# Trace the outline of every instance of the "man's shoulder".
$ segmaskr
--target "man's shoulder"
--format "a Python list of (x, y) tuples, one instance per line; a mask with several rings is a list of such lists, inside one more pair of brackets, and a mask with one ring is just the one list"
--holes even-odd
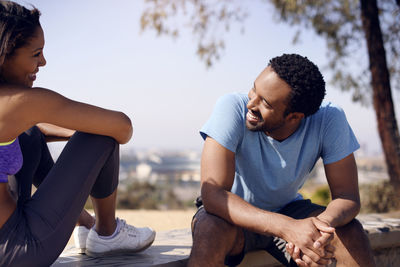
[(323, 101), (319, 109), (314, 115), (316, 115), (313, 117), (317, 117), (319, 116), (325, 118), (335, 116), (337, 116), (344, 113), (343, 109), (338, 105), (328, 101)]
[(218, 98), (217, 102), (216, 102), (214, 111), (218, 113), (222, 112), (223, 113), (227, 116), (237, 116), (242, 117), (246, 110), (246, 108), (248, 100), (247, 94), (241, 93), (228, 93)]
[(220, 144), (234, 153), (243, 136), (243, 130), (245, 126), (244, 122), (246, 106), (248, 100), (246, 94), (238, 93), (230, 93), (220, 97), (217, 101), (211, 116), (203, 126), (200, 131), (201, 136), (205, 139), (208, 136), (214, 139)]
[(227, 104), (231, 103), (232, 104), (238, 104), (240, 105), (247, 104), (248, 100), (248, 98), (247, 94), (243, 93), (235, 92), (231, 92), (233, 93), (229, 93), (222, 96), (218, 99), (218, 102), (221, 102)]
[(342, 109), (339, 104), (331, 102), (332, 101), (323, 101), (321, 104), (320, 109), (340, 109), (340, 110)]

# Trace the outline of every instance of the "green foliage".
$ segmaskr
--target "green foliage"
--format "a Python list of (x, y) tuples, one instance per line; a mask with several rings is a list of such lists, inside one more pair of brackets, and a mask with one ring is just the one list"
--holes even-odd
[(361, 213), (379, 213), (388, 212), (396, 210), (400, 208), (400, 196), (396, 193), (394, 188), (389, 181), (379, 182), (379, 183), (360, 185), (361, 205)]
[[(225, 45), (223, 34), (229, 31), (232, 23), (239, 22), (243, 22), (247, 15), (245, 7), (238, 2), (227, 0), (146, 0), (147, 6), (141, 17), (141, 30), (154, 29), (158, 35), (165, 35), (175, 38), (179, 36), (179, 32), (185, 27), (191, 31), (193, 36), (197, 38), (197, 49), (196, 53), (208, 68), (216, 62), (220, 57)], [(185, 20), (176, 23), (178, 17)]]
[[(358, 73), (347, 71), (349, 65), (355, 60), (354, 55), (357, 55), (356, 51), (365, 45), (359, 10), (359, 1), (355, 0), (332, 0), (320, 1), (314, 0), (298, 1), (288, 0), (286, 1), (272, 0), (273, 4), (278, 11), (278, 19), (287, 23), (297, 28), (297, 33), (294, 39), (294, 43), (298, 42), (301, 31), (305, 28), (314, 30), (316, 34), (321, 36), (327, 41), (329, 66), (334, 73), (332, 82), (344, 90), (353, 89), (353, 100), (359, 100), (366, 103), (365, 95), (370, 95), (363, 93), (363, 89), (369, 88), (369, 76), (362, 71)], [(368, 67), (365, 57), (359, 60), (364, 69)]]
[(327, 206), (331, 200), (330, 190), (328, 186), (323, 186), (319, 188), (318, 188), (311, 197), (311, 201), (314, 203), (325, 206)]
[(117, 205), (118, 208), (127, 209), (127, 208), (134, 209), (144, 208), (145, 209), (157, 209), (157, 202), (160, 197), (156, 190), (155, 186), (148, 183), (142, 183), (136, 182), (128, 186), (126, 190), (118, 192)]
[[(361, 213), (381, 213), (393, 211), (400, 209), (400, 196), (396, 192), (393, 186), (389, 181), (380, 182), (371, 184), (363, 184), (359, 186), (360, 191), (361, 205)], [(301, 190), (301, 194), (306, 198), (310, 198), (312, 202), (320, 205), (327, 206), (331, 199), (330, 191), (328, 185), (314, 187), (311, 185), (305, 185), (305, 187)]]
[[(365, 104), (370, 103), (370, 77), (368, 61), (366, 54), (359, 53), (360, 48), (366, 48), (365, 35), (362, 24), (359, 0), (323, 0), (325, 1), (311, 0), (298, 1), (292, 0), (271, 0), (275, 7), (279, 12), (279, 19), (290, 24), (298, 29), (298, 34), (295, 39), (296, 40), (303, 29), (301, 26), (305, 26), (306, 29), (312, 29), (318, 35), (322, 36), (327, 41), (328, 51), (329, 67), (334, 73), (332, 82), (343, 90), (347, 91), (352, 89), (353, 95), (353, 101), (359, 101)], [(383, 0), (378, 2), (380, 5), (380, 16), (382, 33), (386, 49), (387, 57), (392, 59), (387, 63), (392, 76), (392, 81), (395, 88), (399, 88), (400, 68), (400, 63), (399, 59), (400, 51), (400, 42), (399, 38), (393, 38), (400, 35), (399, 18), (399, 8), (394, 1)]]
[[(160, 210), (194, 208), (194, 200), (181, 201), (176, 195), (173, 190), (173, 185), (156, 185), (145, 182), (137, 182), (137, 181), (127, 185), (120, 185), (117, 189), (117, 208), (122, 209), (155, 209)], [(89, 197), (85, 205), (85, 209), (93, 209), (93, 205)]]
[(305, 185), (305, 186), (300, 192), (303, 196), (304, 198), (309, 199), (310, 199), (313, 203), (318, 204), (326, 207), (331, 200), (330, 190), (328, 185), (325, 185), (319, 186), (315, 188), (310, 188), (310, 186)]
[[(334, 73), (332, 82), (343, 90), (352, 91), (354, 100), (366, 104), (370, 103), (370, 74), (368, 68), (368, 60), (365, 53), (360, 53), (360, 48), (365, 48), (365, 37), (361, 21), (360, 0), (261, 0), (272, 5), (278, 12), (274, 13), (278, 21), (283, 21), (298, 29), (293, 39), (294, 43), (298, 41), (303, 29), (312, 30), (326, 40), (328, 48), (328, 66)], [(154, 29), (158, 35), (165, 35), (175, 37), (179, 36), (179, 32), (184, 28), (190, 29), (192, 34), (197, 40), (197, 54), (209, 67), (219, 59), (225, 47), (224, 34), (229, 31), (233, 23), (242, 24), (249, 15), (248, 2), (244, 1), (216, 0), (146, 0), (146, 8), (141, 17), (141, 26), (142, 30)], [(400, 22), (399, 4), (392, 0), (379, 0), (381, 27), (388, 60), (388, 67), (390, 71), (394, 88), (400, 88), (400, 37)]]
[[(328, 67), (333, 73), (332, 82), (343, 90), (352, 92), (352, 100), (366, 104), (371, 103), (371, 92), (374, 92), (374, 106), (377, 116), (381, 140), (386, 140), (383, 147), (388, 167), (388, 172), (393, 183), (399, 185), (399, 138), (398, 130), (391, 93), (392, 88), (400, 89), (400, 0), (331, 0), (264, 0), (261, 2), (270, 3), (275, 8), (278, 20), (285, 22), (297, 28), (297, 33), (294, 37), (294, 42), (297, 42), (302, 31), (311, 29), (318, 35), (325, 39), (328, 47)], [(198, 46), (197, 54), (209, 67), (218, 59), (225, 46), (223, 34), (227, 32), (231, 23), (236, 22), (242, 23), (247, 18), (247, 11), (248, 1), (212, 0), (147, 0), (147, 9), (143, 12), (141, 22), (142, 30), (154, 28), (159, 35), (168, 35), (177, 36), (184, 24), (192, 31), (192, 35), (197, 37)], [(170, 24), (179, 13), (183, 19), (187, 19), (185, 23)], [(371, 24), (375, 30), (373, 36), (369, 34), (371, 30)], [(371, 87), (372, 74), (374, 74), (374, 88)], [(379, 20), (372, 19), (376, 13)], [(384, 49), (380, 49), (382, 38)], [(376, 71), (381, 69), (383, 76)], [(396, 147), (393, 152), (390, 147)], [(389, 164), (389, 157), (393, 158)], [(367, 10), (371, 12), (361, 12)]]
[(185, 207), (183, 202), (176, 197), (172, 189), (167, 186), (155, 185), (145, 182), (135, 182), (129, 185), (128, 185), (126, 189), (118, 191), (117, 200), (117, 208), (126, 209), (181, 209)]

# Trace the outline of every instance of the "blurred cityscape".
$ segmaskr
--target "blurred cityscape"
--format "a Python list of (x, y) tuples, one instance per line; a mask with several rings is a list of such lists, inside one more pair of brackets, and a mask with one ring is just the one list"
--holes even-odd
[[(120, 181), (134, 181), (167, 184), (175, 184), (185, 186), (198, 186), (200, 182), (200, 162), (201, 152), (189, 150), (183, 151), (169, 151), (147, 150), (136, 151), (132, 150), (124, 150), (121, 155), (120, 176)], [(358, 170), (360, 184), (371, 183), (388, 179), (383, 155), (379, 154), (371, 154), (360, 148), (355, 154)], [(309, 177), (317, 183), (326, 183), (323, 165), (320, 159)]]
[[(153, 149), (145, 149), (137, 150), (126, 148), (121, 151), (120, 170), (119, 200), (120, 208), (175, 209), (190, 207), (194, 207), (194, 201), (200, 193), (200, 164), (201, 152), (194, 150), (173, 151)], [(371, 184), (389, 180), (383, 156), (379, 154), (368, 153), (367, 149), (359, 149), (355, 154), (358, 170), (359, 185)], [(320, 159), (316, 164), (307, 181), (303, 188), (305, 190), (317, 188), (327, 184), (323, 165)], [(61, 148), (51, 150), (54, 157), (57, 157), (61, 150)], [(367, 146), (362, 145), (362, 148)]]
[(149, 150), (135, 151), (125, 151), (121, 153), (120, 168), (120, 183), (119, 190), (124, 192), (131, 184), (138, 183), (149, 183), (161, 189), (169, 189), (173, 195), (182, 203), (186, 203), (190, 206), (200, 193), (200, 152), (196, 151), (159, 151)]
[[(194, 199), (199, 195), (200, 181), (200, 161), (201, 153), (198, 151), (177, 151), (173, 152), (169, 151), (145, 150), (136, 152), (132, 150), (130, 151), (124, 151), (121, 156), (120, 173), (120, 179), (122, 188), (136, 182), (147, 182), (155, 185), (170, 186), (175, 196), (180, 200), (186, 202)], [(355, 154), (358, 170), (359, 184), (370, 184), (381, 181), (388, 180), (384, 159), (382, 155), (373, 155), (369, 154), (364, 150), (360, 149)], [(305, 186), (312, 183), (313, 186), (327, 184), (322, 162), (320, 159), (310, 175), (308, 183)]]

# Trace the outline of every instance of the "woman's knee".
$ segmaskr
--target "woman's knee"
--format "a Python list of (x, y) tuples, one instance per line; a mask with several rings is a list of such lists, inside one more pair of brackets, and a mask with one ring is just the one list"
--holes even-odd
[(96, 142), (108, 144), (113, 146), (117, 144), (117, 142), (112, 137), (101, 135), (94, 134), (77, 131), (76, 131), (71, 138), (76, 139), (81, 139), (85, 141), (92, 142)]
[(40, 147), (44, 144), (46, 144), (45, 139), (43, 134), (39, 129), (38, 127), (34, 126), (28, 130), (23, 133), (18, 137), (21, 149), (23, 153), (28, 151), (31, 153), (40, 153), (41, 151)]
[(80, 132), (76, 132), (70, 139), (71, 144), (70, 145), (75, 148), (74, 152), (78, 154), (80, 150), (88, 157), (102, 158), (101, 162), (101, 171), (97, 176), (90, 193), (91, 197), (102, 199), (111, 195), (117, 188), (119, 181), (118, 177), (119, 175), (119, 144), (111, 137), (99, 135)]
[(33, 127), (24, 132), (24, 133), (32, 138), (37, 138), (42, 139), (44, 135), (43, 134), (37, 126), (33, 126)]
[(114, 155), (119, 157), (119, 144), (112, 137), (100, 135), (81, 132), (77, 132), (70, 138), (69, 142), (73, 143), (74, 145), (82, 148), (86, 150), (92, 150), (103, 151), (103, 152), (110, 151), (112, 155), (113, 153)]

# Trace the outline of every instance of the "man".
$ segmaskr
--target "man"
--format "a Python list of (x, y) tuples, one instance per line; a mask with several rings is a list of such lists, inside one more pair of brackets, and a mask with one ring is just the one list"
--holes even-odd
[[(328, 102), (321, 105), (325, 92), (325, 82), (317, 67), (306, 58), (295, 54), (285, 54), (272, 60), (257, 78), (249, 94), (228, 94), (218, 101), (212, 115), (200, 132), (205, 141), (201, 164), (201, 191), (202, 203), (192, 222), (193, 244), (188, 266), (236, 266), (241, 262), (246, 252), (258, 249), (265, 249), (286, 266), (325, 266), (335, 259), (338, 266), (375, 266), (367, 237), (360, 223), (354, 219), (360, 208), (357, 169), (353, 153), (359, 146), (342, 110)], [(323, 159), (326, 176), (333, 199), (326, 208), (304, 200), (298, 192), (319, 158)]]

